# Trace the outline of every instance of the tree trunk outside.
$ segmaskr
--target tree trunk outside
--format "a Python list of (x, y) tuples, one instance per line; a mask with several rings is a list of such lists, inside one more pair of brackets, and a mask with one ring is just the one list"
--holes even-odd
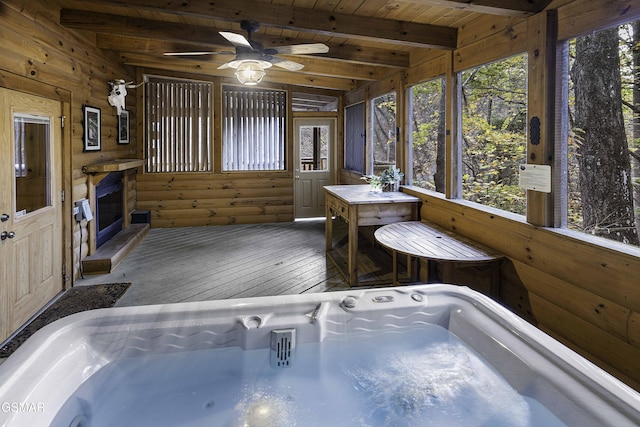
[(583, 229), (587, 232), (634, 245), (639, 245), (634, 213), (629, 148), (625, 132), (622, 105), (618, 32), (617, 28), (581, 37), (576, 41), (576, 57), (571, 73), (574, 84), (575, 96), (575, 127), (582, 146), (578, 149), (579, 177), (579, 184), (582, 201)]

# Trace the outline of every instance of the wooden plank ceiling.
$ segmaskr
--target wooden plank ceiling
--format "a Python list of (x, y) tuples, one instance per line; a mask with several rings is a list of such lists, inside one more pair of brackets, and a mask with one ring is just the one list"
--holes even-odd
[(240, 27), (240, 20), (252, 20), (260, 23), (260, 30), (252, 37), (266, 48), (296, 44), (321, 42), (330, 47), (326, 54), (278, 56), (304, 64), (304, 68), (295, 72), (276, 67), (268, 68), (265, 81), (341, 91), (355, 89), (363, 82), (377, 80), (409, 65), (412, 51), (428, 49), (454, 49), (457, 45), (457, 29), (486, 14), (513, 17), (525, 17), (543, 10), (552, 0), (243, 0), (188, 1), (183, 0), (60, 0), (60, 24), (69, 28), (94, 33), (99, 48), (116, 52), (123, 64), (150, 69), (164, 70), (229, 77), (234, 80), (233, 69), (217, 69), (233, 57), (228, 55), (184, 56), (174, 57), (164, 56), (163, 52), (202, 51), (232, 51), (233, 47), (217, 32), (229, 31), (247, 35)]

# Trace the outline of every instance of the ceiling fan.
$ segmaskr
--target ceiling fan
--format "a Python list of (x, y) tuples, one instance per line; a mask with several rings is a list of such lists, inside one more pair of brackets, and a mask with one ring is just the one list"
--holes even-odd
[(290, 71), (298, 71), (305, 66), (297, 62), (277, 57), (278, 54), (301, 55), (328, 52), (329, 47), (322, 43), (316, 43), (264, 48), (262, 44), (252, 39), (252, 34), (259, 30), (259, 24), (254, 21), (243, 21), (241, 23), (241, 28), (247, 32), (247, 37), (233, 32), (220, 31), (219, 34), (235, 46), (235, 52), (229, 51), (178, 52), (165, 52), (165, 56), (190, 56), (223, 54), (228, 55), (235, 55), (234, 59), (222, 65), (218, 69), (232, 68), (236, 69), (236, 76), (243, 84), (256, 85), (265, 75), (264, 69), (268, 68), (274, 65)]

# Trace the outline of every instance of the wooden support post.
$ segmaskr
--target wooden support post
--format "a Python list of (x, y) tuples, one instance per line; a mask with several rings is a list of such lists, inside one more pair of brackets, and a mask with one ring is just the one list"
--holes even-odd
[(446, 128), (445, 132), (446, 158), (445, 172), (446, 174), (445, 193), (447, 198), (457, 198), (461, 197), (462, 191), (462, 184), (458, 174), (461, 169), (461, 109), (460, 105), (461, 99), (461, 86), (459, 80), (459, 76), (454, 70), (453, 57), (453, 52), (448, 52), (449, 57), (447, 62), (446, 83), (446, 112), (445, 117)]
[[(527, 153), (527, 163), (539, 165), (554, 165), (555, 107), (556, 67), (557, 10), (549, 10), (531, 17), (528, 22), (528, 60), (529, 64), (528, 97), (528, 115), (529, 119)], [(554, 186), (552, 182), (552, 193), (527, 190), (527, 222), (539, 226), (554, 226)]]

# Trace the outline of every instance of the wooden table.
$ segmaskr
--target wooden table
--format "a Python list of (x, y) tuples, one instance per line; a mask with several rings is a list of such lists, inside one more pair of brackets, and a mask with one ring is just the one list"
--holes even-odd
[[(333, 261), (352, 287), (358, 284), (358, 265), (357, 261), (358, 247), (358, 227), (362, 226), (383, 225), (397, 222), (417, 219), (420, 199), (416, 197), (400, 192), (370, 192), (370, 185), (339, 185), (335, 186), (325, 186), (326, 226), (326, 249), (328, 257)], [(344, 219), (348, 225), (348, 255), (346, 261), (338, 258), (333, 250), (332, 235), (332, 218), (334, 214)]]
[(393, 251), (393, 277), (394, 283), (398, 283), (397, 252), (408, 255), (407, 266), (408, 271), (412, 272), (411, 263), (411, 257), (440, 262), (443, 264), (442, 279), (444, 283), (452, 283), (453, 270), (458, 267), (471, 267), (486, 264), (492, 267), (491, 286), (490, 293), (495, 296), (499, 289), (499, 281), (500, 277), (499, 262), (505, 256), (494, 250), (479, 244), (467, 238), (446, 230), (438, 226), (420, 221), (412, 221), (408, 222), (400, 222), (384, 226), (375, 231), (374, 235), (379, 244)]

